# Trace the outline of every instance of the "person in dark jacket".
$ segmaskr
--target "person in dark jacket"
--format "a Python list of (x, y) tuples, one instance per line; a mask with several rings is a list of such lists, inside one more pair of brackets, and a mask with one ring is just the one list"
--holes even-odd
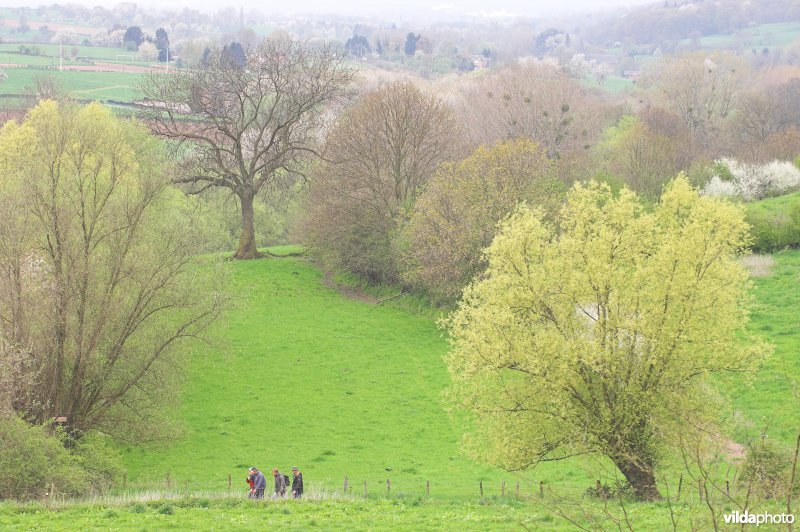
[(274, 468), (272, 472), (274, 477), (275, 491), (272, 498), (283, 497), (286, 495), (286, 487), (287, 489), (286, 477), (282, 474), (281, 474), (277, 468)]
[(266, 486), (266, 480), (263, 474), (256, 468), (254, 467), (249, 470), (254, 476), (254, 490), (255, 488), (254, 497), (256, 499), (263, 499)]
[(293, 479), (292, 483), (291, 492), (293, 498), (301, 498), (303, 491), (303, 479), (302, 475), (299, 470), (296, 466), (292, 467)]

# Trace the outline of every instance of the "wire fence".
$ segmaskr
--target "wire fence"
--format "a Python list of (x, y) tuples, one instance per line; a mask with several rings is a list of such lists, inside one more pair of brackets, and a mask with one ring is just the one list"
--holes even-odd
[[(318, 479), (304, 478), (305, 490), (302, 497), (317, 500), (342, 499), (346, 500), (400, 497), (450, 498), (457, 499), (497, 499), (540, 500), (582, 497), (589, 495), (596, 498), (611, 498), (620, 484), (619, 479), (610, 477), (591, 481), (587, 479), (559, 482), (526, 478), (503, 478), (450, 481), (446, 479), (430, 479), (387, 476), (385, 479), (344, 476), (339, 480), (330, 478)], [(179, 497), (190, 495), (221, 497), (246, 497), (249, 491), (245, 474), (229, 474), (214, 483), (176, 477), (167, 471), (161, 480), (128, 482), (127, 473), (123, 477), (121, 485), (111, 491), (111, 495), (133, 495), (146, 497), (156, 494)], [(702, 478), (681, 474), (672, 478), (667, 490), (672, 498), (686, 502), (703, 502), (708, 495)], [(729, 468), (717, 484), (727, 497), (736, 497), (742, 488), (736, 467)], [(273, 483), (271, 475), (267, 474), (267, 487), (265, 497), (271, 497)], [(286, 492), (291, 492), (291, 478)]]

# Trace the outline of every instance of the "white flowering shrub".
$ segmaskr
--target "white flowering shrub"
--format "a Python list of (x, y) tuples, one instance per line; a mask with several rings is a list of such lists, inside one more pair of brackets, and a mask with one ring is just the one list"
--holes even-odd
[(730, 181), (723, 181), (720, 177), (715, 175), (708, 181), (703, 189), (703, 194), (707, 196), (718, 197), (734, 197), (738, 195), (737, 189), (734, 183)]
[(732, 159), (722, 159), (716, 162), (716, 166), (721, 165), (729, 170), (730, 179), (726, 176), (715, 175), (706, 185), (703, 190), (703, 194), (709, 196), (740, 197), (746, 201), (758, 200), (768, 196), (781, 194), (800, 189), (800, 170), (792, 162), (784, 161), (775, 161), (764, 164), (751, 164), (739, 162)]

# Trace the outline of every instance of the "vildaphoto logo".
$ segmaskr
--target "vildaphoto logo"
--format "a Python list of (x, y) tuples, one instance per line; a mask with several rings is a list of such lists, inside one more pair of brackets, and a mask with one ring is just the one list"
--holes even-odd
[(751, 524), (757, 526), (765, 524), (793, 524), (795, 521), (795, 516), (791, 514), (750, 513), (749, 511), (742, 512), (734, 511), (723, 516), (726, 524)]

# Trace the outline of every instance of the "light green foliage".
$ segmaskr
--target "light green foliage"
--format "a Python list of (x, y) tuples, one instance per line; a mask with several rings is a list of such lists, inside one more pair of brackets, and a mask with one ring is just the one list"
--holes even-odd
[(800, 247), (800, 192), (745, 204), (746, 217), (753, 240), (752, 245), (753, 250), (760, 253), (779, 251), (787, 247), (792, 248)]
[[(741, 471), (741, 480), (749, 485), (754, 496), (771, 499), (780, 498), (785, 499), (790, 484), (792, 465), (792, 454), (789, 449), (781, 448), (778, 444), (762, 439), (761, 441), (755, 442), (748, 447)], [(795, 478), (795, 490), (800, 487), (800, 479)]]
[(42, 427), (28, 425), (16, 416), (0, 419), (0, 499), (10, 498), (29, 499), (44, 497), (49, 487), (44, 484), (55, 484), (59, 492), (67, 494), (76, 494), (81, 491), (85, 482), (85, 477), (79, 468), (75, 468), (69, 453), (58, 439), (48, 435)]
[(64, 434), (51, 434), (41, 426), (33, 426), (14, 416), (0, 418), (0, 499), (13, 498), (20, 500), (44, 498), (51, 489), (63, 496), (83, 496), (108, 489), (120, 473), (119, 456), (101, 439), (95, 435), (73, 447), (71, 451), (64, 447)]
[(677, 171), (680, 166), (678, 159), (677, 141), (652, 131), (637, 116), (625, 115), (613, 126), (604, 131), (602, 140), (595, 149), (611, 174), (622, 177), (628, 187), (645, 198), (654, 199), (660, 194), (663, 186)]
[(522, 201), (538, 206), (553, 214), (559, 207), (565, 187), (556, 177), (554, 165), (547, 158), (541, 148), (530, 140), (518, 139), (480, 147), (469, 157), (457, 163), (445, 163), (439, 168), (418, 199), (406, 229), (409, 251), (409, 267), (405, 277), (411, 284), (422, 288), (435, 299), (447, 301), (456, 299), (463, 288), (483, 265), (481, 253), (494, 237), (496, 225)]
[(721, 181), (727, 182), (731, 182), (735, 179), (728, 165), (724, 160), (718, 160), (713, 163), (712, 170), (713, 174), (719, 177)]
[(747, 244), (747, 228), (739, 207), (699, 196), (681, 176), (668, 187), (653, 212), (646, 212), (634, 194), (625, 189), (615, 198), (605, 184), (575, 185), (561, 214), (559, 232), (542, 220), (541, 213), (524, 207), (511, 217), (488, 249), (489, 266), (483, 277), (468, 288), (459, 309), (445, 321), (452, 336), (452, 351), (448, 360), (455, 382), (452, 391), (454, 401), (472, 412), (478, 424), (473, 439), (476, 454), (506, 468), (519, 469), (547, 460), (585, 452), (601, 453), (611, 459), (642, 498), (656, 496), (653, 469), (667, 444), (689, 428), (686, 417), (707, 428), (719, 417), (710, 408), (717, 403), (706, 379), (711, 374), (752, 374), (767, 350), (743, 332), (747, 319), (746, 305), (747, 274), (735, 259)]
[[(227, 190), (221, 189), (211, 189), (200, 195), (181, 195), (176, 201), (187, 218), (191, 219), (193, 226), (187, 226), (197, 233), (197, 248), (194, 250), (200, 253), (221, 252), (235, 247), (238, 242), (241, 229), (241, 215), (236, 197)], [(256, 198), (254, 205), (255, 237), (257, 241), (270, 245), (286, 242), (289, 237), (290, 222), (297, 211), (298, 194), (293, 194), (294, 190), (278, 191), (271, 197), (265, 194)]]

